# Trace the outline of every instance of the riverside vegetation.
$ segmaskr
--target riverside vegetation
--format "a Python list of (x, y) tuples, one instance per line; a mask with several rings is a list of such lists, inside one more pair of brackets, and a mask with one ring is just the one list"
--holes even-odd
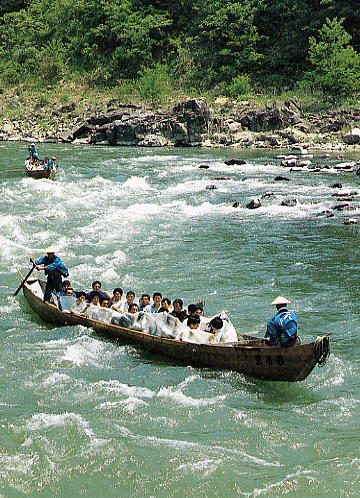
[[(360, 87), (360, 36), (357, 27), (360, 17), (360, 7), (347, 0), (278, 0), (271, 2), (249, 0), (221, 2), (214, 0), (206, 2), (182, 0), (175, 2), (113, 0), (107, 1), (55, 0), (49, 4), (43, 0), (6, 0), (0, 7), (0, 80), (1, 87), (0, 134), (1, 139), (48, 139), (143, 145), (260, 145), (276, 146), (303, 141), (313, 144), (342, 144), (344, 135), (359, 124), (358, 96)], [(199, 104), (188, 103), (200, 95), (205, 103), (200, 105), (200, 120), (195, 116), (189, 130), (189, 113), (199, 114)], [(128, 124), (131, 118), (130, 133), (119, 133), (118, 120)], [(344, 141), (358, 142), (356, 138)]]

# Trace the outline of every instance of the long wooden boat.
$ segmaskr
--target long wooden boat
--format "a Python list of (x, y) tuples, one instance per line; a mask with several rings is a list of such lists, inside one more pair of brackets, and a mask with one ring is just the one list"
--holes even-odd
[(264, 339), (246, 335), (239, 336), (239, 343), (209, 344), (199, 344), (165, 338), (99, 321), (77, 314), (64, 312), (52, 304), (44, 302), (40, 293), (36, 291), (37, 281), (43, 291), (45, 287), (45, 282), (38, 279), (27, 280), (23, 287), (23, 293), (30, 306), (44, 322), (60, 326), (70, 326), (81, 325), (91, 328), (99, 334), (114, 338), (119, 342), (139, 346), (145, 350), (191, 366), (233, 370), (255, 378), (272, 381), (303, 381), (318, 363), (322, 367), (330, 353), (329, 336), (324, 336), (311, 343), (297, 345), (287, 348), (267, 345)]
[(26, 160), (25, 162), (25, 166), (27, 175), (35, 179), (43, 179), (41, 178), (49, 179), (53, 180), (56, 176), (57, 170), (56, 168), (45, 168), (41, 165), (37, 167), (30, 160)]

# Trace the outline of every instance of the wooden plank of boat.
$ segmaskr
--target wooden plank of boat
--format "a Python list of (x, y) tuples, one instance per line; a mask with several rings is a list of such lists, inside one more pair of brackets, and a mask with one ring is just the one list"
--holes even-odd
[(45, 282), (38, 279), (33, 279), (26, 282), (23, 287), (24, 296), (31, 307), (45, 323), (63, 326), (82, 325), (93, 329), (99, 334), (114, 338), (120, 342), (139, 346), (145, 350), (191, 366), (233, 370), (260, 379), (274, 381), (302, 381), (307, 377), (317, 364), (323, 365), (330, 352), (329, 340), (326, 335), (312, 343), (296, 345), (288, 348), (267, 345), (264, 339), (246, 335), (240, 336), (240, 342), (228, 344), (198, 344), (155, 336), (147, 333), (121, 327), (117, 325), (102, 322), (74, 313), (65, 313), (52, 304), (44, 302), (32, 289), (32, 285), (37, 281), (44, 290)]
[(25, 164), (27, 175), (35, 179), (40, 179), (44, 178), (53, 180), (55, 177), (57, 172), (56, 168), (43, 168), (42, 166), (38, 167), (34, 167), (34, 166), (29, 160), (25, 160)]

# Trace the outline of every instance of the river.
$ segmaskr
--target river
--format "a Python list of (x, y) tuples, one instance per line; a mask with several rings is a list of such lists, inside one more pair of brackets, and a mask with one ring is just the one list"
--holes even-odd
[[(26, 152), (26, 144), (1, 142), (0, 147), (0, 274), (1, 359), (0, 374), (0, 495), (6, 497), (34, 496), (151, 497), (359, 496), (360, 345), (359, 304), (359, 226), (343, 224), (346, 218), (359, 216), (359, 203), (353, 200), (351, 212), (333, 211), (333, 218), (320, 214), (336, 204), (331, 185), (340, 181), (346, 190), (359, 190), (359, 175), (343, 173), (288, 171), (273, 158), (280, 151), (219, 149), (156, 149), (99, 147), (67, 144), (40, 144), (40, 156), (55, 154), (61, 167), (56, 181), (33, 180), (20, 171)], [(288, 298), (297, 314), (301, 339), (305, 343), (331, 331), (331, 355), (325, 367), (317, 367), (303, 383), (263, 382), (233, 372), (191, 368), (148, 355), (132, 346), (120, 346), (81, 326), (64, 328), (47, 326), (30, 310), (22, 296), (12, 297), (20, 282), (16, 266), (24, 273), (30, 268), (29, 257), (41, 257), (48, 246), (53, 244), (69, 269), (71, 282), (76, 289), (90, 290), (92, 280), (100, 279), (105, 290), (120, 286), (135, 293), (161, 291), (165, 297), (183, 297), (185, 304), (204, 299), (206, 316), (225, 309), (238, 331), (262, 337), (273, 310), (269, 303), (279, 294)], [(274, 193), (257, 209), (245, 209), (244, 204), (268, 191)], [(230, 157), (246, 158), (248, 164), (228, 166), (223, 161)], [(299, 199), (294, 208), (280, 205), (285, 198)], [(290, 182), (273, 181), (278, 174), (289, 177)], [(330, 159), (317, 161), (338, 162), (334, 155)], [(349, 152), (345, 158), (359, 158)]]

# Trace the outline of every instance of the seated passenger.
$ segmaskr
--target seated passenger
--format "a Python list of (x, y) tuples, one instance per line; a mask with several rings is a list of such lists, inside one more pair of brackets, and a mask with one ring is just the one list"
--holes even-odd
[(129, 306), (128, 311), (128, 312), (134, 314), (132, 313), (137, 313), (139, 311), (139, 307), (138, 304), (134, 303), (133, 303)]
[(200, 318), (194, 316), (190, 316), (187, 320), (187, 322), (186, 323), (189, 328), (193, 330), (198, 329), (200, 322)]
[(101, 282), (99, 281), (94, 281), (92, 284), (92, 291), (88, 292), (86, 295), (87, 301), (90, 302), (92, 301), (92, 296), (95, 292), (99, 293), (100, 297), (100, 299), (102, 299), (106, 297), (110, 299), (111, 299), (111, 297), (109, 293), (105, 291), (101, 291)]
[(173, 310), (170, 314), (174, 316), (180, 320), (181, 322), (184, 321), (187, 315), (186, 310), (183, 309), (183, 300), (179, 298), (178, 298), (173, 301)]
[(197, 305), (195, 304), (189, 304), (187, 307), (187, 309), (188, 317), (192, 316), (194, 312), (197, 307)]
[(58, 297), (66, 295), (65, 294), (66, 289), (71, 286), (70, 281), (68, 280), (64, 280), (61, 285), (62, 289), (62, 290), (56, 293), (57, 298)]
[(66, 311), (70, 312), (74, 303), (76, 300), (72, 287), (67, 287), (65, 291), (65, 295), (59, 297), (59, 304), (62, 311)]
[(100, 306), (101, 293), (96, 291), (92, 293), (91, 302), (90, 300), (90, 305), (95, 306)]
[(122, 298), (123, 294), (123, 290), (120, 288), (115, 288), (113, 291), (113, 295), (110, 304), (111, 308), (116, 311), (122, 311), (122, 309), (121, 309), (124, 303), (123, 299)]
[(71, 311), (75, 313), (80, 314), (87, 308), (86, 297), (86, 293), (83, 291), (81, 291), (77, 293), (77, 297), (71, 308)]
[(170, 313), (172, 310), (171, 301), (170, 299), (165, 297), (161, 301), (161, 308), (166, 308)]
[(217, 317), (212, 318), (208, 324), (207, 327), (206, 331), (210, 333), (215, 335), (215, 334), (217, 331), (222, 329), (223, 325), (223, 321), (219, 316), (215, 316)]
[(101, 299), (100, 302), (100, 306), (104, 308), (109, 308), (110, 300), (110, 299), (106, 297), (106, 298)]
[(92, 292), (92, 297), (90, 303), (88, 302), (86, 307), (84, 311), (81, 313), (83, 314), (90, 317), (94, 308), (100, 308), (100, 293), (96, 291)]
[(123, 311), (128, 311), (129, 306), (134, 303), (135, 297), (135, 292), (130, 290), (126, 294), (126, 298)]
[(201, 318), (203, 312), (203, 308), (200, 305), (196, 304), (189, 304), (187, 307), (187, 317), (194, 316)]
[(159, 292), (154, 292), (152, 297), (153, 299), (153, 303), (151, 304), (149, 309), (150, 313), (157, 313), (159, 309), (161, 306), (162, 294)]
[(165, 307), (160, 307), (157, 312), (157, 313), (161, 313), (166, 312), (164, 313), (169, 313), (169, 309)]
[(146, 293), (145, 293), (141, 295), (139, 302), (139, 311), (149, 311), (150, 305), (150, 295)]
[(203, 312), (203, 307), (199, 305), (194, 305), (196, 306), (193, 312), (193, 315), (196, 316), (200, 318), (202, 316)]

